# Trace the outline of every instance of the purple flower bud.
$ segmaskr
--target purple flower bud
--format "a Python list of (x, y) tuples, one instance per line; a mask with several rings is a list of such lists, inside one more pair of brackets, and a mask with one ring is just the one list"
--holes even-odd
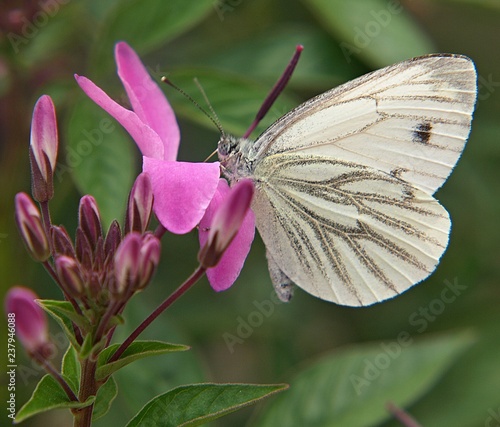
[(18, 228), (28, 251), (35, 260), (42, 262), (46, 261), (50, 255), (50, 251), (49, 242), (43, 226), (41, 216), (39, 210), (29, 196), (25, 193), (18, 193), (15, 198), (15, 215)]
[(144, 288), (150, 281), (155, 271), (160, 259), (160, 253), (161, 245), (159, 239), (152, 234), (149, 233), (143, 236), (142, 245), (140, 252), (140, 259), (139, 263), (140, 275), (140, 280), (137, 287), (139, 289)]
[(54, 104), (49, 96), (45, 95), (40, 97), (35, 106), (32, 118), (31, 131), (30, 152), (30, 156), (32, 176), (32, 191), (34, 199), (40, 202), (45, 202), (51, 199), (53, 195), (53, 174), (56, 164), (58, 145), (58, 138), (56, 117)]
[(153, 205), (153, 193), (150, 179), (148, 173), (141, 173), (137, 178), (131, 190), (128, 202), (125, 226), (125, 233), (136, 231), (140, 233), (144, 233), (148, 227), (151, 216)]
[(85, 233), (79, 226), (76, 231), (75, 244), (76, 254), (77, 258), (81, 265), (85, 270), (92, 270), (93, 262), (93, 248), (90, 243)]
[(67, 293), (74, 297), (78, 297), (81, 296), (84, 290), (84, 282), (79, 264), (73, 257), (62, 255), (55, 259), (55, 265), (57, 274), (62, 286)]
[(119, 245), (121, 241), (121, 232), (119, 223), (115, 219), (111, 224), (105, 238), (104, 246), (105, 258), (106, 258), (105, 262), (107, 263), (109, 259), (110, 259), (114, 256), (115, 252)]
[(32, 290), (25, 287), (17, 286), (9, 289), (5, 298), (5, 308), (9, 321), (12, 319), (15, 323), (16, 336), (29, 353), (39, 353), (46, 356), (47, 350), (51, 346), (48, 335), (48, 324), (46, 316), (44, 312), (35, 301), (38, 297)]
[(114, 259), (114, 266), (116, 282), (115, 283), (115, 289), (112, 289), (112, 292), (118, 295), (125, 295), (129, 291), (135, 287), (139, 279), (140, 269), (140, 253), (142, 245), (142, 237), (139, 233), (133, 232), (126, 235), (117, 249)]
[(51, 226), (51, 234), (54, 253), (56, 255), (66, 255), (71, 257), (75, 257), (75, 251), (73, 245), (69, 236), (64, 226)]
[(198, 257), (199, 261), (206, 269), (214, 266), (218, 263), (224, 252), (236, 235), (250, 207), (254, 192), (254, 184), (249, 180), (242, 180), (233, 187), (225, 199), (222, 201), (214, 215), (210, 228), (206, 244), (200, 250)]
[(102, 234), (102, 229), (99, 211), (95, 199), (89, 195), (85, 195), (80, 199), (79, 214), (79, 225), (87, 238), (91, 247), (95, 247), (98, 239)]

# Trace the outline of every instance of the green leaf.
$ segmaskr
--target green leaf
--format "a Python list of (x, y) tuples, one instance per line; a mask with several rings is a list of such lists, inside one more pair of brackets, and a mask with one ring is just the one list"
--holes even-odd
[(205, 54), (202, 58), (203, 62), (215, 68), (230, 70), (244, 76), (251, 77), (263, 84), (269, 83), (269, 89), (278, 78), (290, 60), (294, 52), (295, 46), (300, 44), (304, 46), (299, 62), (287, 87), (298, 87), (316, 90), (323, 90), (351, 79), (357, 75), (363, 74), (367, 71), (361, 68), (353, 69), (352, 64), (347, 64), (340, 48), (336, 48), (327, 34), (316, 26), (294, 23), (274, 25), (267, 31), (248, 38), (235, 45), (230, 45), (216, 53), (210, 52)]
[(303, 0), (318, 18), (339, 40), (339, 44), (348, 63), (354, 57), (358, 57), (371, 66), (378, 68), (417, 56), (435, 51), (434, 46), (426, 35), (406, 12), (400, 2), (383, 0), (365, 0), (361, 2), (345, 0)]
[(198, 426), (221, 417), (251, 404), (255, 403), (264, 398), (288, 388), (287, 384), (269, 385), (235, 384), (196, 384), (178, 387), (153, 399), (145, 405), (139, 413), (128, 423), (126, 427), (153, 425), (157, 427)]
[(51, 300), (38, 300), (40, 305), (50, 314), (52, 314), (54, 318), (58, 317), (70, 319), (74, 323), (81, 328), (85, 330), (90, 328), (90, 324), (86, 318), (76, 312), (73, 306), (69, 301)]
[(139, 168), (133, 166), (139, 157), (139, 153), (134, 147), (134, 143), (122, 127), (89, 99), (82, 95), (81, 99), (75, 100), (75, 106), (67, 127), (68, 141), (66, 152), (61, 155), (55, 173), (55, 179), (60, 181), (72, 176), (79, 190), (84, 194), (92, 194), (97, 201), (102, 219), (104, 229), (108, 228), (112, 220), (123, 217), (129, 191)]
[(30, 399), (19, 411), (14, 422), (19, 423), (30, 417), (39, 413), (58, 408), (82, 408), (91, 405), (94, 401), (96, 397), (92, 396), (84, 403), (70, 401), (64, 391), (54, 378), (49, 375), (45, 375), (40, 381), (34, 391)]
[(109, 410), (113, 401), (117, 395), (118, 391), (117, 385), (115, 379), (112, 377), (110, 377), (103, 386), (100, 387), (97, 393), (92, 419), (94, 421), (104, 416)]
[(106, 363), (119, 346), (119, 344), (114, 344), (108, 347), (101, 352), (98, 359), (98, 367), (96, 373), (97, 380), (102, 380), (123, 367), (137, 360), (148, 357), (172, 352), (185, 351), (189, 349), (189, 346), (166, 343), (159, 341), (135, 341), (127, 348), (117, 361), (110, 363)]
[[(204, 89), (210, 102), (220, 119), (222, 126), (227, 132), (237, 135), (242, 135), (252, 122), (270, 89), (271, 85), (264, 85), (248, 78), (214, 69), (202, 68), (179, 68), (168, 74), (169, 78), (186, 92), (190, 94), (199, 94), (199, 89), (194, 82), (195, 77)], [(171, 89), (167, 92), (177, 114), (213, 129), (213, 124), (188, 100)], [(257, 130), (256, 134), (264, 129), (299, 103), (283, 93), (276, 101)]]
[(50, 300), (37, 300), (40, 306), (58, 322), (73, 346), (78, 350), (80, 347), (74, 335), (73, 322), (84, 329), (90, 328), (87, 319), (75, 312), (73, 307), (70, 302), (66, 301)]
[(113, 63), (113, 51), (115, 43), (121, 40), (127, 41), (140, 54), (146, 53), (162, 45), (196, 25), (200, 21), (213, 9), (213, 0), (199, 0), (195, 2), (187, 2), (183, 0), (170, 0), (166, 2), (162, 0), (129, 0), (118, 3), (116, 8), (112, 9), (102, 24), (101, 32), (96, 35), (99, 42), (95, 44), (96, 49), (91, 58), (92, 67), (94, 71), (104, 70), (109, 72)]
[(70, 344), (68, 348), (63, 357), (61, 373), (75, 393), (78, 394), (80, 379), (81, 366), (80, 365), (77, 352), (74, 347)]
[(299, 373), (291, 383), (290, 392), (277, 398), (254, 425), (261, 427), (284, 425), (288, 427), (319, 426), (367, 427), (377, 425), (390, 417), (384, 405), (390, 401), (401, 407), (406, 407), (432, 388), (444, 373), (473, 341), (470, 334), (450, 334), (414, 341), (407, 332), (402, 332), (396, 340), (374, 344), (353, 347), (326, 357)]

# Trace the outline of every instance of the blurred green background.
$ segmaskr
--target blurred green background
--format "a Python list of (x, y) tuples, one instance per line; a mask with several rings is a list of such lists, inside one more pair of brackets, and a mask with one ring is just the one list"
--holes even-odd
[[(381, 403), (390, 399), (405, 407), (423, 426), (500, 426), (500, 289), (499, 200), (500, 156), (500, 2), (496, 0), (331, 0), (204, 0), (198, 1), (162, 0), (6, 1), (0, 4), (0, 183), (0, 289), (2, 297), (11, 285), (22, 284), (34, 288), (43, 298), (60, 298), (60, 293), (43, 270), (26, 255), (13, 221), (13, 197), (18, 191), (30, 191), (28, 151), (30, 122), (33, 105), (41, 94), (51, 94), (56, 104), (60, 133), (59, 163), (66, 166), (55, 179), (57, 193), (51, 204), (53, 221), (74, 231), (79, 197), (88, 192), (96, 196), (107, 225), (114, 216), (122, 220), (126, 196), (141, 164), (135, 144), (118, 126), (88, 153), (69, 156), (106, 115), (83, 96), (73, 79), (74, 72), (89, 77), (120, 101), (127, 102), (115, 72), (113, 45), (123, 39), (136, 49), (156, 80), (165, 74), (203, 105), (203, 98), (191, 79), (197, 76), (227, 132), (241, 135), (251, 122), (262, 100), (284, 68), (298, 43), (306, 47), (296, 71), (283, 95), (265, 119), (260, 130), (304, 100), (369, 71), (425, 53), (446, 52), (466, 54), (475, 61), (478, 72), (479, 95), (470, 139), (454, 173), (436, 196), (451, 214), (453, 226), (449, 247), (433, 276), (394, 300), (361, 309), (341, 307), (317, 299), (299, 290), (289, 304), (273, 304), (262, 241), (257, 237), (239, 280), (230, 290), (216, 295), (204, 279), (154, 324), (143, 336), (193, 346), (190, 352), (139, 361), (117, 374), (120, 393), (110, 413), (95, 425), (124, 425), (150, 398), (177, 385), (196, 382), (292, 383), (291, 389), (255, 408), (249, 408), (219, 420), (213, 425), (356, 426), (397, 426)], [(192, 272), (196, 264), (197, 236), (193, 233), (185, 236), (166, 235), (162, 243), (162, 264), (150, 287), (132, 301), (125, 314), (127, 323), (117, 338), (123, 337)], [(215, 149), (219, 134), (209, 120), (173, 89), (164, 89), (178, 116), (182, 137), (180, 160), (202, 161)], [(397, 344), (400, 333), (411, 335), (412, 344), (364, 387), (373, 391), (371, 397), (356, 396), (352, 373), (361, 376), (368, 365)], [(17, 407), (27, 400), (41, 375), (18, 347)], [(57, 410), (26, 421), (27, 426), (71, 426), (68, 413)], [(452, 283), (458, 291), (453, 303), (444, 301), (441, 292)], [(0, 372), (2, 403), (8, 376)], [(2, 323), (0, 338), (4, 349), (6, 325)], [(61, 338), (56, 324), (50, 326), (55, 339)], [(5, 352), (1, 350), (2, 367), (6, 362)]]

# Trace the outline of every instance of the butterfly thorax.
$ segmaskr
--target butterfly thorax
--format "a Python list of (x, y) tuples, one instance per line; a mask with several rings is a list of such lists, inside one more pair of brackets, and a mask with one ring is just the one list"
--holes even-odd
[(244, 178), (252, 177), (253, 173), (253, 160), (249, 154), (254, 143), (253, 141), (245, 138), (239, 138), (229, 135), (222, 135), (218, 143), (218, 155), (224, 176), (232, 183)]

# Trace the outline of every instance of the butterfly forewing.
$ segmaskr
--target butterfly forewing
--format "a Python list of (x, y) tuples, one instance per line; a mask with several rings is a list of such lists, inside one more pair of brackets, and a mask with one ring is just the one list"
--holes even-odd
[(301, 152), (331, 157), (361, 164), (389, 173), (397, 172), (402, 179), (432, 194), (443, 184), (460, 156), (468, 136), (476, 95), (476, 72), (471, 60), (463, 56), (441, 55), (432, 55), (403, 62), (377, 71), (349, 82), (308, 101), (284, 116), (263, 133), (256, 141), (253, 156), (257, 161), (273, 154), (289, 152)]

